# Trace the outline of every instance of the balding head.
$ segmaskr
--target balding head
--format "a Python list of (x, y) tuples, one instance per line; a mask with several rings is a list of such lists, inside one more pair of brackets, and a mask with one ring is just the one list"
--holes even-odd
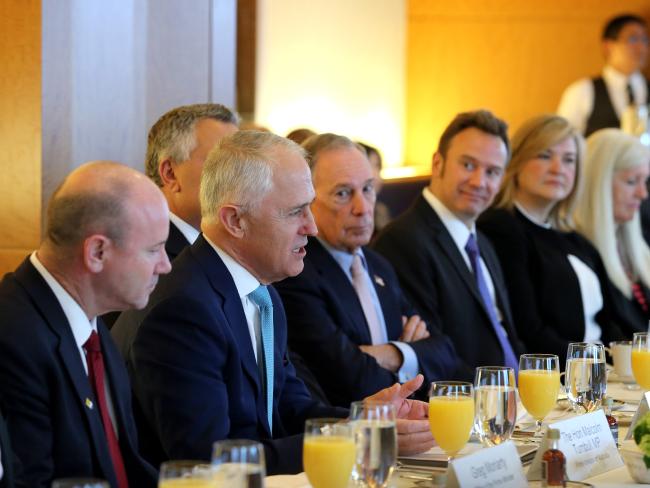
[(38, 258), (91, 317), (112, 310), (144, 307), (159, 274), (168, 272), (170, 268), (164, 248), (169, 226), (167, 205), (161, 191), (144, 175), (122, 164), (108, 161), (94, 161), (81, 166), (68, 175), (54, 193), (48, 206), (45, 239), (38, 253)]

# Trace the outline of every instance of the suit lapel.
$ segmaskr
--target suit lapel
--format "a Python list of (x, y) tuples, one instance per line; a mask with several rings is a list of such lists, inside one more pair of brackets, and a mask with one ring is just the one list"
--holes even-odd
[(307, 249), (307, 258), (313, 262), (318, 272), (322, 277), (324, 283), (327, 283), (332, 289), (337, 290), (337, 298), (342, 301), (343, 307), (351, 322), (354, 326), (362, 344), (371, 344), (371, 338), (370, 333), (362, 307), (355, 289), (349, 279), (336, 261), (317, 239), (313, 238), (309, 238)]
[(168, 238), (165, 245), (165, 249), (168, 255), (170, 261), (174, 260), (182, 251), (186, 247), (190, 245), (190, 244), (182, 233), (174, 223), (170, 221), (169, 233)]
[(85, 415), (86, 423), (94, 446), (97, 459), (105, 476), (114, 480), (114, 474), (107, 443), (97, 403), (94, 396), (75, 341), (67, 319), (56, 297), (39, 273), (27, 259), (16, 271), (15, 276), (31, 297), (33, 305), (39, 312), (45, 322), (58, 338), (58, 354), (71, 382), (78, 401)]
[(216, 252), (201, 234), (191, 248), (191, 251), (200, 264), (203, 271), (206, 275), (214, 291), (223, 301), (223, 310), (231, 330), (237, 343), (243, 369), (255, 387), (254, 389), (258, 398), (261, 396), (261, 386), (258, 366), (256, 360), (245, 314), (234, 280)]

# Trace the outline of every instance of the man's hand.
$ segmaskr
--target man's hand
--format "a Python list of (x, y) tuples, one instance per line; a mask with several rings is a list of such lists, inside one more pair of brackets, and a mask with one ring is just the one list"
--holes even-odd
[(362, 350), (361, 351), (375, 358), (375, 359), (380, 366), (394, 373), (398, 371), (404, 361), (401, 353), (398, 348), (391, 344), (382, 344), (380, 345), (362, 345), (358, 347)]
[(409, 318), (402, 315), (403, 331), (398, 341), (407, 343), (413, 342), (430, 337), (430, 333), (427, 329), (426, 324), (418, 315), (414, 315)]
[(397, 383), (366, 398), (365, 401), (380, 401), (391, 402), (395, 406), (397, 417), (397, 427), (399, 454), (406, 455), (425, 452), (436, 444), (430, 430), (428, 418), (428, 405), (424, 402), (416, 400), (409, 400), (408, 397), (418, 390), (424, 381), (423, 376), (419, 374), (411, 380), (401, 385)]

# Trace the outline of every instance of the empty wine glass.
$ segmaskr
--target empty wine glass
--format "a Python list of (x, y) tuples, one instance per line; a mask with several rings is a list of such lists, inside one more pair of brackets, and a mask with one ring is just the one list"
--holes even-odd
[(566, 389), (568, 399), (574, 411), (578, 413), (586, 413), (591, 412), (599, 408), (606, 393), (606, 373), (605, 352), (603, 344), (589, 343), (569, 343), (566, 366)]
[(490, 366), (476, 368), (474, 389), (475, 403), (475, 428), (482, 443), (487, 446), (493, 446), (501, 444), (510, 439), (516, 423), (516, 387), (514, 369), (509, 367)]
[(202, 461), (194, 460), (171, 460), (161, 464), (159, 477), (158, 488), (213, 488), (214, 484), (213, 470), (210, 465)]
[(212, 465), (214, 469), (214, 478), (218, 486), (237, 488), (260, 488), (264, 485), (265, 469), (264, 449), (261, 443), (252, 440), (240, 439), (229, 439), (215, 442), (213, 446)]
[(397, 442), (395, 406), (389, 402), (360, 401), (351, 403), (350, 420), (355, 435), (356, 451), (356, 460), (352, 478), (364, 486), (372, 488), (385, 488), (397, 462)]

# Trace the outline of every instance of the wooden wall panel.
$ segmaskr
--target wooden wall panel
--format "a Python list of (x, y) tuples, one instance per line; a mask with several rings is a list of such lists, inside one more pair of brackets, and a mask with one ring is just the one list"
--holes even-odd
[(598, 73), (603, 65), (599, 40), (603, 24), (611, 16), (624, 12), (635, 12), (650, 20), (650, 5), (647, 0), (530, 0), (525, 2), (513, 0), (461, 0), (454, 2), (439, 0), (410, 0), (408, 4), (406, 126), (406, 164), (421, 165), (424, 172), (429, 169), (430, 160), (442, 130), (457, 112), (487, 107), (508, 122), (511, 128), (515, 128), (527, 118), (538, 113), (555, 111), (564, 88), (571, 82), (581, 77)]
[(0, 172), (0, 267), (0, 275), (14, 268), (27, 253), (38, 245), (40, 237), (41, 152), (40, 134), (41, 130), (41, 0), (3, 0), (0, 5), (0, 67), (0, 143), (3, 149), (2, 168)]

